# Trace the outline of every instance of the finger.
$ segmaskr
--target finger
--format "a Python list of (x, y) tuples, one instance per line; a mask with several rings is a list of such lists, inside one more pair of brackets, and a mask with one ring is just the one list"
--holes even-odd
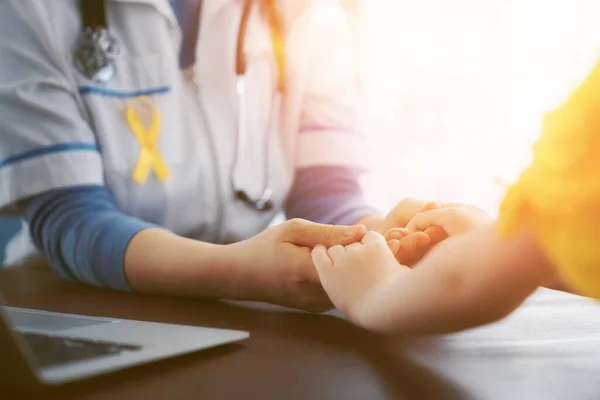
[(405, 228), (392, 228), (385, 232), (384, 236), (386, 240), (391, 240), (395, 239), (398, 240), (411, 233), (410, 232), (409, 230)]
[(430, 245), (432, 246), (441, 242), (449, 237), (449, 236), (446, 231), (442, 228), (438, 226), (431, 226), (428, 228), (426, 228), (424, 232), (430, 237), (431, 241)]
[(431, 238), (430, 237), (427, 233), (423, 232), (418, 232), (413, 234), (416, 238), (415, 240), (417, 249), (419, 247), (425, 247), (429, 246), (431, 242)]
[(418, 247), (423, 246), (427, 246), (430, 242), (430, 238), (426, 233), (422, 232), (416, 232), (405, 237), (399, 240), (400, 248), (404, 251), (410, 252), (411, 253), (415, 251)]
[(429, 236), (423, 232), (417, 232), (405, 237), (399, 241), (399, 248), (396, 254), (396, 258), (401, 264), (408, 265), (412, 265), (422, 258), (424, 254), (428, 251), (429, 245), (431, 240)]
[(337, 245), (346, 245), (360, 241), (366, 232), (366, 228), (362, 225), (348, 226), (339, 226), (315, 223), (300, 219), (292, 219), (281, 225), (283, 241), (295, 244), (301, 246), (314, 247), (319, 244), (329, 247)]
[(406, 228), (412, 232), (423, 231), (432, 226), (437, 226), (442, 228), (454, 219), (455, 217), (454, 209), (442, 208), (419, 213), (408, 223)]
[(390, 250), (394, 256), (396, 255), (400, 247), (400, 244), (399, 240), (394, 239), (392, 240), (387, 241), (388, 246)]
[(430, 250), (432, 246), (432, 242), (431, 238), (428, 234), (424, 233), (416, 233), (417, 237), (414, 251), (411, 260), (409, 260), (409, 265), (414, 265), (423, 258), (426, 253)]
[(346, 251), (344, 247), (340, 245), (336, 245), (328, 249), (327, 252), (329, 256), (332, 260), (334, 264), (338, 260), (343, 256), (344, 256)]
[(440, 203), (436, 202), (429, 202), (425, 204), (421, 211), (421, 212), (428, 211), (441, 208), (442, 206)]
[(361, 240), (362, 244), (381, 243), (387, 244), (386, 243), (386, 241), (384, 237), (380, 234), (374, 231), (368, 231)]
[(324, 269), (333, 267), (333, 262), (327, 253), (327, 249), (321, 245), (317, 245), (310, 254), (316, 269), (319, 273)]
[(415, 215), (423, 209), (427, 202), (422, 201), (411, 198), (407, 198), (398, 203), (394, 209), (389, 214), (391, 218), (390, 221), (392, 226), (401, 227), (405, 227), (406, 225), (413, 217)]
[(360, 243), (354, 243), (345, 247), (347, 253), (349, 251), (354, 251), (360, 249), (363, 245)]

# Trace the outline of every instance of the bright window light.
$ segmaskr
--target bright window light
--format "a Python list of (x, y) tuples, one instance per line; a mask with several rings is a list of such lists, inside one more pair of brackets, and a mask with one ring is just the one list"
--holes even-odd
[(591, 69), (599, 56), (600, 32), (600, 3), (596, 0), (366, 0), (361, 3), (361, 57), (367, 101), (366, 124), (376, 168), (377, 186), (383, 187), (383, 196), (377, 197), (382, 205), (389, 206), (406, 196), (443, 201), (458, 201), (476, 204), (494, 215), (505, 190), (503, 184), (513, 181), (530, 159), (531, 146), (539, 134), (543, 114), (564, 100)]

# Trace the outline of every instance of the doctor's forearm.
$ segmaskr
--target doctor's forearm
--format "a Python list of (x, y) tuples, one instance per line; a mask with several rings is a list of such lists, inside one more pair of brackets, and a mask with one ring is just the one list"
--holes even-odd
[(151, 228), (139, 232), (130, 242), (125, 255), (125, 271), (129, 282), (133, 289), (139, 292), (212, 298), (237, 298), (235, 262), (231, 259), (231, 252), (223, 245), (215, 245), (181, 237), (164, 230)]
[(233, 280), (232, 266), (237, 264), (228, 261), (228, 255), (222, 251), (222, 247), (182, 238), (138, 219), (124, 214), (117, 208), (107, 190), (102, 186), (81, 186), (52, 191), (31, 199), (26, 206), (26, 218), (29, 224), (33, 241), (55, 271), (63, 277), (92, 285), (127, 291), (134, 289), (141, 292), (179, 294), (212, 297), (235, 297), (235, 290), (230, 284)]

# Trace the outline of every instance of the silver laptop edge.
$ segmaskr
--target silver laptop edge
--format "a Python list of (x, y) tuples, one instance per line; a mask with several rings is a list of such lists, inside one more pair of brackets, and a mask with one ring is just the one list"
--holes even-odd
[[(42, 384), (59, 384), (119, 370), (137, 365), (201, 350), (249, 338), (249, 332), (230, 330), (116, 319), (67, 314), (3, 306), (0, 297), (0, 354), (1, 360), (0, 367), (13, 368), (13, 376), (17, 368), (19, 376), (25, 374), (27, 368)], [(35, 355), (22, 336), (21, 332), (27, 332), (51, 335), (68, 338), (136, 345), (142, 346), (140, 350), (100, 356), (95, 358), (47, 367), (40, 367)], [(4, 372), (0, 368), (0, 376)], [(24, 376), (24, 381), (30, 381)]]

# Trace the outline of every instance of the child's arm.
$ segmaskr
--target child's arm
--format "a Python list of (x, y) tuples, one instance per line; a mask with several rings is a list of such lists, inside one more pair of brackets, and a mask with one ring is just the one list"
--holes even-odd
[(452, 332), (496, 321), (511, 312), (551, 275), (551, 268), (531, 234), (524, 232), (499, 241), (494, 226), (451, 238), (441, 244), (410, 271), (397, 264), (385, 245), (385, 239), (374, 239), (370, 233), (363, 240), (363, 245), (351, 245), (342, 253), (334, 248), (325, 253), (323, 247), (315, 249), (314, 258), (323, 286), (336, 306), (340, 308), (350, 320), (367, 329), (384, 333), (415, 334), (436, 334)]
[(393, 285), (387, 285), (367, 299), (358, 315), (365, 327), (376, 331), (426, 334), (444, 333), (456, 331), (495, 321), (506, 316), (524, 301), (552, 273), (549, 264), (531, 234), (524, 232), (502, 241), (498, 240), (494, 226), (477, 230), (463, 236), (458, 236), (443, 243), (411, 271)]

